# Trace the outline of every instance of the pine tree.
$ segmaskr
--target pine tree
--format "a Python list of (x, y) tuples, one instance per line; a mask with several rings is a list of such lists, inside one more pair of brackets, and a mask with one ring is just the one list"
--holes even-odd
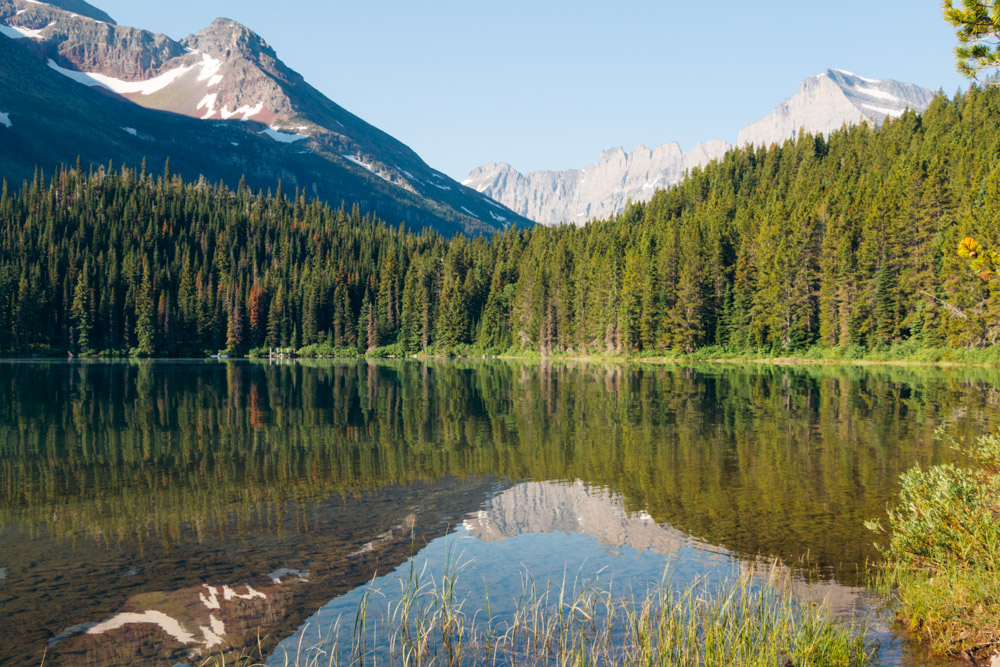
[(154, 326), (153, 313), (154, 309), (153, 300), (153, 289), (149, 261), (143, 260), (142, 280), (136, 302), (136, 325), (137, 351), (144, 356), (152, 356), (155, 352), (155, 346), (156, 332)]
[(71, 310), (71, 316), (75, 338), (76, 348), (79, 353), (86, 353), (90, 351), (90, 335), (92, 324), (90, 289), (87, 283), (88, 268), (84, 263), (84, 268), (78, 275)]

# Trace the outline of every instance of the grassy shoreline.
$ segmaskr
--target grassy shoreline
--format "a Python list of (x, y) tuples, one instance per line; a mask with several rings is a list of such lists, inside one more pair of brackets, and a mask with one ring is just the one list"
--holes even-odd
[[(605, 363), (662, 365), (699, 363), (775, 365), (780, 366), (809, 365), (982, 367), (1000, 366), (1000, 345), (983, 348), (955, 348), (920, 347), (907, 343), (902, 343), (894, 346), (872, 350), (857, 347), (835, 348), (812, 347), (797, 353), (752, 350), (736, 351), (719, 347), (705, 347), (690, 353), (668, 354), (587, 353), (564, 351), (544, 355), (536, 350), (519, 349), (495, 350), (464, 346), (452, 349), (431, 348), (408, 354), (393, 345), (361, 353), (351, 348), (329, 348), (313, 345), (296, 350), (285, 349), (280, 356), (271, 357), (257, 349), (244, 354), (230, 354), (224, 351), (189, 358), (196, 359), (218, 358), (225, 359), (403, 359), (496, 359), (516, 361)], [(28, 354), (0, 356), (15, 359), (58, 359), (68, 357), (65, 351), (46, 350)], [(138, 358), (123, 351), (105, 351), (72, 357), (82, 359), (117, 359)]]

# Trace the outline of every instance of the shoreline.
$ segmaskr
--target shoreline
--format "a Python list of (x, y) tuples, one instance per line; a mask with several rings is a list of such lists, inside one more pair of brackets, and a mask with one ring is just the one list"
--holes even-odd
[(586, 355), (490, 354), (486, 353), (458, 354), (418, 354), (409, 355), (301, 356), (284, 355), (279, 357), (257, 357), (242, 355), (223, 356), (194, 356), (190, 357), (160, 356), (135, 357), (126, 355), (76, 355), (69, 357), (61, 355), (0, 355), (0, 361), (137, 361), (223, 361), (309, 361), (356, 360), (484, 360), (550, 363), (590, 363), (632, 365), (680, 365), (689, 366), (699, 364), (779, 366), (879, 366), (957, 368), (1000, 368), (1000, 362), (984, 361), (898, 359), (822, 359), (790, 356), (770, 357), (741, 357), (737, 356), (717, 357), (666, 357), (662, 356), (644, 357), (634, 357), (622, 355)]

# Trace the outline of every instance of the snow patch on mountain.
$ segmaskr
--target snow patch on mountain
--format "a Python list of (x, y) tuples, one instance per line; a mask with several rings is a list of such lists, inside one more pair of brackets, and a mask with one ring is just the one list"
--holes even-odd
[(901, 116), (905, 109), (889, 108), (871, 104), (864, 103), (860, 105), (863, 109), (864, 108), (886, 116), (897, 117)]
[(859, 87), (855, 89), (860, 93), (864, 95), (898, 103), (901, 99), (899, 97), (891, 93), (871, 87)]
[(373, 164), (366, 162), (358, 157), (347, 154), (343, 154), (342, 157), (374, 174), (383, 180), (388, 182), (392, 182), (390, 178), (376, 168)]
[(260, 113), (264, 108), (264, 102), (260, 101), (255, 106), (244, 105), (233, 111), (229, 111), (227, 106), (224, 106), (220, 112), (220, 115), (225, 121), (238, 115), (242, 115), (242, 120), (246, 120)]
[(222, 66), (222, 61), (214, 58), (207, 54), (203, 54), (203, 59), (201, 65), (201, 70), (197, 78), (198, 82), (208, 81), (207, 87), (210, 88), (219, 84), (225, 78), (219, 72)]
[(43, 31), (55, 24), (55, 20), (44, 27), (39, 29), (31, 29), (3, 24), (0, 24), (0, 34), (3, 34), (13, 39), (25, 39), (23, 38), (39, 39)]
[[(872, 83), (880, 83), (880, 80), (876, 79), (869, 78), (861, 76), (849, 71), (840, 69), (833, 69), (827, 71), (839, 72), (837, 73), (843, 74), (849, 77), (852, 77), (865, 82)], [(817, 77), (825, 76), (828, 73), (821, 73), (823, 74), (817, 75)]]
[(60, 66), (53, 60), (49, 58), (48, 66), (57, 72), (84, 85), (91, 86), (101, 86), (121, 95), (130, 94), (150, 95), (165, 88), (182, 76), (193, 69), (193, 66), (185, 66), (179, 67), (147, 80), (141, 81), (126, 81), (98, 73), (90, 73), (67, 69)]
[(268, 127), (260, 133), (266, 135), (272, 139), (281, 143), (292, 143), (309, 138), (305, 135), (294, 133), (290, 133), (284, 132), (277, 128), (273, 127)]
[(196, 108), (199, 110), (205, 107), (206, 112), (202, 117), (202, 119), (210, 119), (216, 112), (215, 105), (218, 95), (217, 93), (210, 93), (203, 98), (198, 104)]

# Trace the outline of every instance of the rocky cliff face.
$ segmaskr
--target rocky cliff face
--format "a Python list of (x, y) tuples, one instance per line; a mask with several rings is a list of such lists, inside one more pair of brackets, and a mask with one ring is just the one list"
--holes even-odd
[[(284, 63), (260, 35), (234, 21), (220, 18), (207, 28), (178, 42), (164, 35), (117, 25), (105, 14), (80, 0), (59, 0), (49, 3), (32, 0), (0, 0), (0, 39), (14, 43), (79, 88), (85, 86), (109, 99), (126, 100), (139, 107), (208, 121), (200, 132), (226, 134), (227, 151), (239, 153), (259, 139), (273, 144), (267, 152), (282, 155), (277, 164), (261, 164), (253, 159), (224, 158), (250, 166), (247, 179), (276, 187), (275, 173), (281, 173), (286, 188), (295, 187), (329, 199), (334, 205), (357, 203), (390, 222), (405, 221), (413, 227), (433, 226), (443, 232), (491, 233), (509, 225), (527, 225), (531, 222), (485, 196), (463, 186), (425, 164), (410, 148), (329, 100)], [(212, 160), (207, 154), (179, 155), (175, 139), (147, 131), (145, 141), (172, 144), (159, 150), (140, 149), (142, 155), (153, 156), (166, 150), (173, 160), (195, 165), (203, 161), (207, 167), (186, 176), (215, 175), (207, 166)], [(16, 118), (33, 92), (14, 81), (10, 89), (0, 90), (5, 106), (0, 112)], [(32, 161), (50, 169), (46, 153), (62, 156), (63, 146), (48, 146), (32, 155), (19, 152), (21, 170), (1, 174), (15, 179), (31, 173)], [(78, 148), (76, 152), (102, 163), (126, 158), (109, 145), (107, 155), (92, 155)], [(78, 97), (63, 90), (44, 93), (50, 99)], [(238, 122), (243, 138), (231, 139), (231, 128), (220, 128)], [(129, 120), (124, 124), (135, 137), (142, 120)], [(308, 177), (288, 162), (310, 162)], [(100, 114), (89, 121), (96, 125), (109, 119)], [(85, 145), (90, 137), (79, 137), (78, 146)], [(24, 79), (26, 72), (19, 72), (10, 79)], [(0, 147), (11, 134), (0, 134)]]
[(657, 189), (663, 189), (677, 183), (689, 169), (706, 165), (710, 161), (721, 157), (730, 147), (725, 142), (713, 141), (700, 144), (687, 154), (674, 142), (651, 149), (641, 145), (628, 155), (620, 147), (604, 151), (599, 161), (579, 170), (555, 171), (538, 171), (523, 175), (507, 163), (494, 163), (482, 166), (470, 173), (463, 184), (491, 197), (528, 218), (547, 224), (566, 222), (581, 224), (589, 220), (606, 218), (622, 210), (628, 201), (647, 201)]
[[(690, 153), (684, 154), (674, 142), (651, 150), (641, 146), (628, 155), (619, 147), (604, 152), (599, 161), (580, 170), (540, 171), (522, 174), (507, 163), (491, 163), (473, 170), (463, 183), (493, 198), (525, 216), (543, 224), (582, 223), (594, 218), (606, 218), (622, 211), (628, 201), (648, 201), (656, 190), (668, 188), (680, 181), (686, 171), (722, 157), (731, 146), (721, 140), (698, 144)], [(910, 109), (924, 111), (934, 97), (933, 91), (897, 81), (870, 79), (839, 70), (829, 70), (823, 74), (807, 79), (796, 96), (784, 101), (767, 117), (750, 125), (739, 133), (736, 146), (766, 146), (794, 138), (801, 128), (808, 132), (826, 134), (848, 125), (867, 121), (877, 125)]]
[(928, 107), (935, 92), (914, 85), (890, 80), (871, 79), (840, 70), (830, 69), (824, 73), (807, 79), (802, 83), (798, 94), (784, 101), (768, 116), (744, 128), (738, 135), (737, 145), (767, 146), (773, 143), (779, 144), (790, 138), (794, 138), (800, 130), (825, 135), (840, 129), (845, 126), (868, 121), (878, 126), (887, 119), (898, 117), (907, 109), (922, 111)]

